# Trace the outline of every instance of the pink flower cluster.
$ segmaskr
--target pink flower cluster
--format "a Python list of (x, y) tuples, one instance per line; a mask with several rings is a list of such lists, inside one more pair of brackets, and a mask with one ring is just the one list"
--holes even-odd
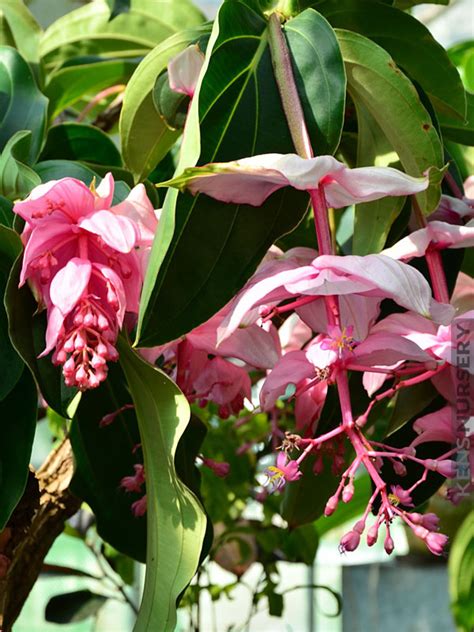
[[(378, 506), (374, 524), (367, 531), (367, 544), (374, 545), (381, 527), (385, 528), (384, 548), (388, 554), (395, 548), (389, 527), (397, 516), (403, 520), (434, 554), (440, 555), (448, 538), (437, 532), (438, 522), (433, 514), (422, 515), (414, 512), (413, 492), (426, 481), (430, 471), (452, 479), (456, 474), (455, 456), (468, 428), (455, 423), (456, 380), (472, 383), (474, 368), (460, 365), (453, 351), (459, 317), (473, 319), (474, 311), (464, 313), (459, 296), (473, 295), (473, 283), (461, 275), (451, 304), (438, 250), (446, 248), (462, 248), (474, 245), (472, 202), (443, 197), (439, 211), (413, 233), (382, 253), (363, 256), (338, 256), (333, 253), (327, 216), (327, 206), (339, 207), (392, 195), (416, 194), (428, 187), (428, 178), (415, 179), (393, 169), (365, 168), (351, 170), (328, 155), (309, 159), (271, 154), (189, 169), (168, 184), (230, 202), (259, 205), (276, 190), (287, 185), (308, 192), (312, 200), (319, 251), (298, 247), (283, 253), (273, 248), (246, 286), (223, 311), (185, 338), (195, 354), (201, 341), (192, 340), (202, 330), (206, 332), (206, 343), (198, 370), (193, 374), (189, 358), (176, 372), (176, 378), (192, 402), (201, 397), (218, 400), (212, 385), (226, 379), (224, 364), (217, 366), (213, 378), (203, 390), (198, 385), (208, 363), (227, 354), (248, 363), (248, 340), (244, 337), (259, 330), (268, 335), (264, 356), (249, 365), (268, 370), (260, 388), (260, 409), (269, 413), (273, 421), (272, 430), (281, 438), (278, 421), (280, 399), (293, 401), (297, 434), (286, 432), (275, 464), (266, 468), (267, 479), (274, 491), (302, 477), (301, 463), (313, 455), (315, 475), (323, 469), (323, 453), (332, 455), (333, 471), (340, 475), (340, 485), (325, 507), (327, 517), (336, 511), (339, 502), (349, 503), (354, 495), (357, 471), (363, 466), (371, 477), (374, 490), (361, 520), (341, 539), (341, 551), (354, 551), (358, 546), (370, 513)], [(448, 403), (439, 410), (416, 421), (413, 426), (418, 436), (403, 449), (372, 440), (369, 418), (376, 404), (424, 381), (430, 381)], [(329, 387), (337, 388), (341, 414), (340, 422), (324, 433), (318, 432), (318, 424)], [(354, 418), (348, 380), (350, 372), (360, 372), (370, 403), (365, 411)], [(413, 484), (388, 486), (383, 477), (384, 464), (389, 462), (402, 483), (407, 474), (407, 464), (415, 463), (422, 468), (422, 474)], [(417, 453), (419, 445), (434, 441), (446, 442), (446, 452), (437, 458), (421, 458)], [(432, 285), (407, 261), (425, 255)], [(225, 408), (220, 400), (223, 416), (240, 411), (243, 400), (227, 397)], [(381, 317), (381, 302), (388, 298), (403, 309), (386, 317)], [(462, 344), (474, 347), (474, 330), (463, 333)], [(228, 379), (235, 384), (246, 382), (243, 375)], [(348, 465), (349, 445), (355, 454)], [(295, 449), (301, 452), (297, 459), (290, 458)]]
[(135, 187), (124, 201), (113, 206), (114, 180), (108, 173), (98, 187), (89, 187), (74, 178), (65, 178), (37, 186), (26, 199), (15, 204), (14, 211), (26, 221), (22, 236), (25, 248), (20, 285), (29, 282), (40, 305), (46, 308), (48, 317), (45, 348), (41, 355), (46, 355), (54, 349), (53, 362), (62, 366), (65, 383), (83, 390), (97, 387), (107, 376), (107, 362), (118, 359), (115, 343), (127, 313), (133, 318), (138, 312), (139, 300), (147, 258), (157, 224), (157, 216), (141, 184)]

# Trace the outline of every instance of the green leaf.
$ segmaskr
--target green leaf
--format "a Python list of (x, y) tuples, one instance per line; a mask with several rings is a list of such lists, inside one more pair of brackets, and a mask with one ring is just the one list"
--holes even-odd
[(133, 352), (125, 341), (119, 340), (120, 360), (135, 404), (142, 444), (144, 451), (148, 505), (147, 514), (148, 525), (147, 566), (143, 599), (134, 632), (154, 630), (173, 632), (176, 624), (176, 600), (191, 580), (197, 569), (206, 528), (206, 518), (200, 503), (194, 494), (182, 483), (176, 472), (174, 461), (177, 446), (189, 420), (190, 411), (186, 398), (168, 376), (150, 365)]
[[(142, 344), (151, 345), (173, 339), (206, 320), (233, 296), (253, 272), (268, 248), (277, 238), (293, 229), (303, 217), (307, 208), (307, 195), (286, 189), (275, 194), (259, 209), (246, 205), (225, 205), (203, 195), (195, 197), (169, 190), (167, 194), (145, 281), (140, 315), (139, 334)], [(273, 73), (267, 38), (267, 23), (264, 17), (242, 3), (231, 0), (222, 4), (206, 53), (207, 68), (193, 100), (187, 122), (178, 173), (188, 166), (216, 161), (226, 161), (265, 152), (294, 152)]]
[(346, 81), (343, 61), (335, 33), (325, 18), (312, 9), (308, 9), (284, 25), (284, 30), (291, 56), (297, 87), (302, 103), (306, 123), (316, 154), (333, 154), (339, 145), (343, 125), (345, 101)]
[(0, 45), (11, 45), (18, 49), (23, 58), (29, 62), (38, 62), (38, 48), (39, 40), (42, 30), (40, 26), (25, 5), (22, 0), (2, 0), (1, 5), (1, 11), (12, 39), (12, 41), (4, 41), (0, 35)]
[[(8, 328), (8, 321), (6, 311), (2, 300), (0, 307), (0, 347), (1, 351), (0, 358), (0, 402), (12, 390), (18, 381), (22, 373), (24, 365), (21, 359), (13, 347), (9, 337)], [(17, 234), (12, 230), (4, 226), (0, 226), (0, 297), (4, 294), (10, 271), (15, 260), (22, 248), (21, 242)]]
[(45, 611), (45, 620), (57, 624), (64, 624), (82, 621), (92, 616), (96, 616), (108, 598), (105, 596), (94, 593), (89, 590), (85, 589), (53, 596), (47, 603)]
[(20, 130), (31, 130), (32, 138), (28, 161), (33, 162), (38, 154), (42, 143), (46, 125), (47, 99), (38, 89), (29, 66), (16, 50), (7, 46), (1, 46), (0, 51), (0, 110), (3, 114), (0, 119), (0, 149), (4, 148), (11, 137)]
[(96, 60), (92, 63), (83, 62), (78, 64), (64, 66), (50, 76), (44, 91), (49, 100), (49, 117), (52, 121), (65, 109), (87, 95), (94, 95), (104, 89), (114, 85), (127, 83), (137, 65), (133, 60)]
[(124, 405), (132, 403), (123, 373), (119, 366), (110, 364), (108, 379), (98, 388), (84, 393), (72, 421), (70, 435), (76, 468), (70, 487), (78, 497), (82, 498), (89, 504), (97, 519), (97, 529), (100, 536), (118, 550), (139, 561), (144, 562), (146, 555), (146, 519), (134, 517), (130, 505), (141, 497), (137, 494), (125, 492), (120, 486), (121, 479), (134, 473), (133, 464), (142, 462), (141, 452), (133, 453), (134, 447), (140, 443), (140, 439), (135, 412), (129, 409), (120, 413), (109, 426), (99, 427), (99, 422), (105, 415), (115, 412)]
[(46, 142), (40, 156), (40, 160), (58, 159), (86, 161), (107, 165), (120, 167), (122, 163), (120, 153), (111, 138), (104, 132), (96, 127), (70, 122), (50, 127), (47, 137)]
[(62, 416), (67, 417), (67, 408), (76, 394), (76, 390), (65, 386), (60, 368), (53, 365), (51, 360), (52, 354), (42, 358), (37, 358), (45, 347), (46, 315), (44, 311), (40, 313), (37, 312), (38, 305), (27, 284), (19, 288), (19, 281), (22, 262), (21, 255), (16, 261), (10, 273), (5, 293), (5, 303), (9, 324), (9, 336), (16, 350), (30, 369), (41, 393), (49, 406)]
[(125, 163), (138, 181), (146, 177), (167, 153), (182, 132), (170, 128), (156, 110), (153, 100), (153, 92), (156, 80), (162, 71), (166, 69), (169, 60), (202, 35), (206, 33), (208, 29), (204, 28), (183, 32), (168, 39), (149, 53), (139, 65), (128, 84), (125, 92), (120, 121), (120, 132), (123, 157)]
[(456, 66), (462, 78), (464, 85), (469, 92), (474, 92), (474, 39), (472, 39), (467, 41), (457, 44), (449, 49), (447, 52), (451, 60)]
[(65, 177), (72, 177), (80, 180), (89, 185), (98, 174), (90, 167), (79, 162), (75, 161), (57, 159), (59, 160), (48, 160), (39, 162), (35, 165), (34, 169), (41, 179), (42, 182), (46, 182), (50, 180), (59, 179)]
[[(65, 60), (84, 55), (100, 55), (107, 58), (120, 57), (135, 57), (145, 55), (160, 42), (173, 34), (177, 28), (174, 7), (171, 1), (167, 2), (157, 11), (156, 3), (149, 3), (148, 11), (138, 7), (117, 15), (111, 19), (110, 8), (105, 0), (94, 0), (96, 1), (69, 13), (52, 24), (45, 32), (40, 43), (40, 53), (47, 68), (55, 68)], [(185, 20), (179, 21), (179, 28), (188, 27), (199, 24), (202, 20), (201, 13), (190, 11)], [(177, 11), (184, 18), (183, 8), (190, 7), (190, 3), (186, 1), (185, 6)]]
[(5, 197), (13, 201), (19, 198), (27, 196), (34, 187), (41, 183), (37, 174), (26, 163), (30, 150), (32, 135), (30, 131), (19, 131), (12, 136), (5, 146), (0, 156), (0, 193)]
[[(421, 4), (426, 4), (428, 0), (395, 0), (394, 5), (395, 7), (402, 10), (406, 10), (414, 6)], [(449, 5), (450, 0), (429, 0), (429, 4), (442, 5), (446, 6)]]
[[(406, 199), (403, 195), (398, 197), (388, 197), (373, 201), (356, 205), (354, 215), (354, 229), (352, 245), (352, 254), (361, 255), (380, 252), (384, 246), (393, 223), (400, 214)], [(357, 167), (377, 165), (377, 157), (388, 154), (391, 148), (384, 134), (375, 120), (359, 100), (355, 105), (357, 114), (358, 136)]]
[(471, 511), (465, 519), (459, 529), (451, 547), (449, 559), (449, 588), (451, 600), (451, 606), (456, 623), (463, 632), (471, 631), (474, 626), (474, 610), (472, 606), (474, 599), (474, 511)]
[(0, 532), (4, 527), (10, 516), (23, 494), (27, 481), (33, 440), (35, 432), (37, 409), (37, 393), (35, 384), (27, 368), (25, 367), (18, 382), (11, 392), (0, 403), (0, 419), (3, 426), (2, 431), (2, 440), (0, 444)]
[(369, 0), (325, 0), (316, 4), (316, 8), (322, 12), (333, 26), (359, 33), (372, 40), (388, 52), (399, 67), (420, 84), (432, 101), (438, 113), (442, 113), (463, 121), (465, 113), (465, 100), (463, 86), (459, 74), (444, 49), (433, 37), (427, 28), (414, 17), (386, 4)]
[[(348, 90), (354, 102), (361, 102), (380, 127), (390, 144), (398, 155), (405, 170), (410, 175), (420, 177), (427, 169), (434, 168), (441, 169), (443, 165), (443, 155), (441, 143), (428, 113), (422, 104), (414, 86), (397, 67), (387, 52), (367, 38), (352, 32), (336, 29), (346, 67)], [(437, 207), (441, 193), (440, 182), (432, 182), (427, 190), (416, 195), (422, 211), (429, 213)]]
[(474, 94), (466, 92), (467, 105), (466, 122), (456, 121), (442, 115), (439, 115), (439, 121), (443, 137), (445, 138), (464, 145), (474, 146)]
[(6, 198), (0, 195), (0, 225), (5, 226), (11, 228), (13, 224), (14, 215), (12, 210), (13, 206), (12, 202)]

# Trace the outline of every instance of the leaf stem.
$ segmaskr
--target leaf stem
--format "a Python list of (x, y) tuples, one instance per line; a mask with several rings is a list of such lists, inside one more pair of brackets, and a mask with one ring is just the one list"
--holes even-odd
[(271, 13), (269, 20), (269, 43), (273, 68), (285, 115), (296, 152), (303, 158), (312, 158), (314, 154), (312, 149), (296, 84), (289, 51), (281, 26), (281, 22), (277, 13)]

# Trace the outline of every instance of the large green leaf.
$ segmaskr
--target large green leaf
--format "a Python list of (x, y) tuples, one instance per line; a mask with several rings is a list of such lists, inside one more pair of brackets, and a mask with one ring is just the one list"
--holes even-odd
[(166, 40), (145, 57), (136, 70), (127, 86), (124, 97), (123, 106), (120, 119), (120, 131), (123, 156), (125, 163), (132, 172), (137, 181), (146, 177), (166, 154), (179, 136), (181, 132), (170, 129), (156, 110), (153, 100), (153, 91), (157, 77), (167, 67), (168, 61), (191, 43), (209, 30), (205, 27), (180, 33)]
[(206, 518), (198, 498), (182, 482), (176, 472), (174, 461), (177, 446), (189, 420), (190, 412), (186, 398), (168, 376), (143, 360), (133, 352), (124, 340), (119, 343), (120, 359), (135, 405), (144, 453), (148, 504), (147, 515), (148, 524), (147, 567), (143, 599), (134, 632), (156, 630), (171, 632), (176, 628), (176, 600), (193, 577), (197, 569), (206, 528)]
[[(0, 358), (0, 402), (11, 391), (19, 379), (23, 370), (24, 364), (12, 345), (8, 333), (8, 321), (4, 305), (2, 301), (0, 305), (0, 347), (1, 351)], [(21, 242), (18, 235), (12, 230), (4, 226), (0, 226), (0, 296), (3, 297), (9, 274), (13, 264), (16, 258), (21, 251)]]
[(27, 482), (31, 452), (35, 431), (37, 411), (37, 392), (35, 384), (26, 366), (19, 380), (14, 388), (5, 399), (0, 402), (0, 417), (2, 438), (0, 442), (0, 530), (2, 530), (23, 493)]
[(439, 116), (439, 121), (443, 137), (445, 138), (464, 145), (474, 146), (474, 94), (466, 92), (467, 105), (466, 122), (457, 121), (442, 115)]
[[(175, 8), (179, 3), (164, 2), (160, 12), (160, 3), (148, 3), (149, 12), (141, 7), (133, 8), (125, 13), (120, 13), (111, 19), (110, 9), (106, 0), (96, 0), (68, 14), (53, 23), (45, 32), (40, 43), (40, 53), (47, 68), (52, 68), (70, 58), (86, 55), (99, 55), (110, 58), (115, 57), (135, 57), (144, 55), (162, 41), (173, 34), (176, 30)], [(202, 21), (201, 13), (190, 11), (185, 19), (178, 19), (180, 26), (192, 26)], [(183, 6), (178, 11), (179, 15), (184, 18)], [(186, 0), (186, 6), (190, 6)]]
[(109, 368), (108, 378), (99, 388), (83, 393), (71, 425), (70, 437), (75, 459), (75, 471), (71, 486), (73, 492), (86, 501), (93, 510), (97, 520), (97, 528), (100, 536), (118, 550), (144, 563), (146, 555), (146, 519), (136, 518), (131, 511), (131, 504), (141, 496), (134, 493), (128, 494), (120, 487), (120, 481), (123, 477), (134, 475), (133, 465), (142, 461), (141, 452), (133, 453), (134, 447), (141, 442), (134, 410), (125, 410), (116, 417), (112, 424), (104, 427), (99, 426), (100, 420), (106, 415), (114, 412), (124, 405), (132, 403), (123, 373), (119, 366), (111, 364)]
[[(366, 109), (377, 123), (398, 156), (406, 172), (411, 175), (419, 177), (428, 169), (434, 167), (441, 170), (443, 164), (442, 145), (428, 113), (422, 104), (414, 86), (399, 69), (386, 51), (370, 40), (358, 34), (343, 30), (336, 29), (346, 68), (349, 93), (355, 102), (361, 102)], [(427, 190), (416, 195), (421, 208), (426, 214), (437, 207), (441, 193), (440, 178), (434, 178)]]
[(26, 197), (35, 186), (41, 183), (37, 174), (26, 163), (30, 154), (31, 140), (32, 136), (30, 131), (19, 131), (12, 136), (5, 146), (0, 156), (0, 194), (13, 201), (22, 197)]
[(426, 27), (412, 16), (386, 4), (372, 0), (324, 0), (315, 4), (316, 8), (322, 12), (333, 26), (362, 34), (377, 43), (390, 54), (398, 66), (402, 68), (410, 77), (418, 82), (431, 99), (437, 111), (454, 117), (462, 121), (465, 114), (465, 100), (463, 86), (459, 74), (443, 48), (434, 38)]
[(471, 631), (474, 627), (474, 610), (472, 606), (474, 601), (474, 511), (471, 511), (460, 526), (452, 545), (449, 558), (449, 587), (451, 599), (451, 606), (455, 620), (459, 628), (463, 632)]
[(87, 63), (85, 59), (81, 63), (62, 67), (50, 76), (44, 91), (49, 100), (49, 116), (52, 120), (65, 109), (86, 95), (94, 95), (106, 88), (114, 85), (127, 83), (137, 64), (130, 60), (96, 60)]
[(30, 369), (41, 393), (50, 407), (63, 416), (67, 417), (67, 409), (77, 391), (64, 385), (64, 381), (60, 368), (53, 365), (51, 359), (52, 354), (42, 358), (37, 358), (45, 347), (46, 315), (44, 311), (40, 313), (37, 312), (38, 305), (28, 286), (18, 287), (22, 260), (21, 255), (16, 261), (11, 271), (8, 281), (5, 294), (5, 304), (8, 317), (10, 338), (16, 350)]
[(29, 160), (33, 162), (39, 152), (45, 130), (47, 109), (47, 99), (38, 89), (28, 64), (15, 49), (7, 46), (0, 46), (0, 150), (4, 147), (14, 133), (21, 130), (31, 130), (32, 137)]
[(11, 45), (18, 49), (19, 53), (29, 62), (38, 62), (38, 49), (39, 39), (42, 29), (25, 5), (22, 0), (2, 0), (1, 5), (1, 12), (3, 13), (7, 28), (10, 35), (10, 41), (4, 41), (0, 35), (0, 45)]
[[(258, 209), (248, 205), (222, 204), (202, 194), (196, 197), (168, 191), (144, 286), (140, 318), (140, 333), (142, 344), (151, 345), (175, 338), (205, 320), (214, 313), (238, 291), (253, 272), (268, 248), (274, 241), (297, 226), (307, 210), (307, 195), (288, 189), (274, 194)], [(273, 72), (268, 40), (268, 22), (257, 10), (258, 3), (229, 0), (221, 6), (206, 54), (207, 68), (197, 95), (193, 100), (184, 136), (183, 149), (178, 172), (191, 165), (231, 160), (266, 152), (288, 153), (294, 151)], [(291, 35), (295, 52), (294, 64), (301, 64), (304, 71), (304, 84), (311, 96), (307, 55), (315, 56), (310, 44), (301, 46), (299, 40), (307, 27), (313, 33), (315, 24), (325, 33), (319, 63), (314, 62), (314, 80), (317, 84), (330, 68), (338, 67), (338, 52), (329, 41), (324, 21), (314, 12), (296, 23), (297, 29)], [(339, 77), (334, 79), (339, 87), (322, 95), (326, 105), (338, 93), (341, 103), (334, 102), (330, 105), (337, 112), (344, 98), (344, 74), (341, 68)], [(325, 122), (319, 130), (320, 135), (331, 118), (325, 110)], [(309, 118), (320, 116), (320, 110), (316, 107)]]
[(69, 122), (51, 127), (48, 133), (45, 145), (40, 156), (40, 160), (61, 159), (95, 162), (100, 164), (120, 167), (122, 163), (120, 153), (111, 138), (104, 132), (96, 127), (78, 123)]
[[(401, 212), (406, 198), (401, 196), (398, 197), (386, 197), (379, 200), (355, 205), (354, 222), (354, 228), (352, 244), (352, 254), (361, 255), (380, 252), (384, 246), (392, 224)], [(385, 136), (377, 123), (361, 102), (356, 102), (358, 130), (357, 167), (370, 166), (376, 164), (377, 158), (390, 151), (390, 147)]]

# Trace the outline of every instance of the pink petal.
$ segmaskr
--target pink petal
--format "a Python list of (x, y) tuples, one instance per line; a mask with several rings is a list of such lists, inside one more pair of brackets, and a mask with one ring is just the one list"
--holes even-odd
[(454, 443), (456, 439), (456, 410), (451, 406), (448, 405), (433, 413), (421, 417), (415, 421), (413, 427), (419, 436), (410, 444), (414, 447), (422, 443), (427, 442), (437, 441), (449, 443)]
[(173, 91), (193, 97), (201, 69), (204, 63), (204, 55), (200, 50), (198, 45), (193, 45), (188, 47), (172, 59), (168, 64), (168, 69), (169, 85)]
[(450, 322), (454, 310), (448, 305), (443, 305), (433, 301), (430, 286), (422, 274), (410, 266), (386, 256), (372, 254), (363, 257), (352, 255), (342, 257), (330, 255), (319, 256), (313, 264), (320, 269), (330, 269), (342, 272), (357, 280), (361, 279), (372, 283), (378, 290), (377, 294), (371, 293), (380, 297), (390, 298), (402, 306), (430, 318), (434, 317), (433, 308), (436, 308), (436, 319), (443, 324)]
[(92, 289), (94, 289), (94, 283), (98, 283), (103, 284), (104, 280), (110, 284), (115, 292), (119, 303), (119, 308), (116, 316), (119, 327), (121, 327), (123, 322), (126, 306), (126, 297), (123, 283), (119, 275), (114, 270), (107, 266), (99, 263), (93, 263), (93, 276), (91, 280)]
[(156, 213), (147, 195), (144, 185), (140, 183), (131, 190), (126, 199), (114, 206), (110, 209), (117, 215), (124, 216), (131, 220), (136, 224), (139, 235), (139, 241), (137, 245), (144, 246), (152, 244), (158, 223)]
[(95, 188), (96, 197), (94, 201), (94, 206), (96, 210), (105, 209), (109, 209), (113, 200), (115, 184), (114, 179), (112, 173), (108, 172), (104, 177), (99, 185)]
[(388, 196), (413, 194), (428, 188), (428, 178), (414, 178), (400, 171), (386, 167), (367, 167), (350, 169), (331, 156), (320, 156), (309, 159), (304, 159), (294, 154), (264, 154), (228, 163), (215, 163), (200, 167), (190, 168), (168, 184), (172, 186), (186, 186), (193, 193), (202, 192), (216, 199), (226, 202), (242, 203), (259, 206), (275, 191), (286, 186), (291, 186), (297, 189), (309, 191), (323, 184), (328, 204), (333, 207), (338, 208), (359, 202), (374, 200)]
[(266, 379), (260, 393), (260, 402), (263, 410), (270, 410), (274, 405), (279, 396), (284, 394), (289, 384), (295, 385), (305, 378), (310, 377), (315, 377), (315, 373), (314, 368), (307, 358), (304, 352), (300, 351), (294, 351), (286, 354), (275, 366)]
[(381, 387), (388, 378), (388, 375), (384, 373), (369, 372), (368, 371), (363, 373), (363, 385), (370, 398)]
[(77, 258), (73, 258), (66, 266), (58, 271), (51, 282), (50, 291), (50, 297), (53, 304), (61, 310), (63, 316), (66, 316), (75, 306), (83, 294), (87, 287), (90, 279), (92, 267), (90, 261)]
[(83, 229), (89, 232), (100, 236), (105, 243), (119, 252), (126, 253), (130, 252), (136, 244), (138, 237), (138, 232), (134, 223), (126, 217), (116, 215), (112, 212), (107, 210), (99, 210), (92, 213), (79, 222), (79, 226)]
[(431, 243), (435, 244), (440, 248), (467, 248), (474, 245), (474, 220), (472, 220), (465, 226), (454, 225), (439, 221), (433, 221), (428, 224), (426, 228), (421, 229), (412, 233), (381, 253), (394, 259), (405, 260), (424, 255), (428, 247)]
[(359, 345), (355, 349), (352, 356), (349, 357), (350, 364), (353, 365), (391, 366), (401, 361), (413, 361), (432, 364), (434, 369), (436, 365), (436, 361), (427, 353), (421, 349), (414, 342), (394, 334), (382, 333), (370, 335)]
[(32, 230), (28, 230), (29, 237), (26, 243), (20, 279), (20, 286), (23, 285), (26, 279), (34, 270), (30, 265), (39, 257), (48, 251), (54, 251), (58, 244), (62, 243), (69, 233), (70, 237), (75, 239), (70, 221), (60, 213), (54, 220), (35, 224)]
[(36, 219), (32, 215), (42, 214), (47, 217), (51, 210), (55, 213), (61, 212), (68, 217), (73, 223), (81, 217), (88, 214), (94, 207), (94, 196), (88, 187), (82, 182), (73, 178), (64, 178), (56, 181), (54, 180), (34, 188), (28, 197), (23, 201), (15, 203), (14, 212), (18, 214), (28, 222), (33, 224), (42, 220)]
[(65, 316), (63, 314), (59, 308), (54, 306), (48, 312), (48, 318), (46, 334), (46, 347), (38, 357), (40, 358), (49, 354), (56, 345), (63, 326)]

